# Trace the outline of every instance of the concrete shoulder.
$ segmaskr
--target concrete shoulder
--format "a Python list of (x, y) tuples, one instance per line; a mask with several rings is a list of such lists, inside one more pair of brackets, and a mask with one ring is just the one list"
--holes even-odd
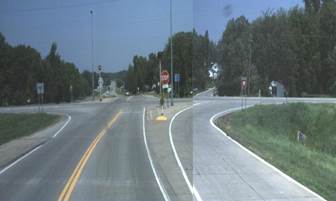
[(182, 109), (192, 104), (190, 103), (176, 103), (174, 107), (166, 108), (164, 112), (165, 116), (167, 117), (167, 121), (156, 121), (156, 117), (160, 115), (161, 111), (160, 107), (152, 105), (147, 107), (146, 112), (146, 131), (150, 150), (156, 167), (158, 171), (159, 176), (163, 183), (168, 193), (171, 200), (188, 201), (192, 200), (192, 196), (177, 164), (172, 151), (169, 138), (169, 124), (171, 119), (176, 113)]

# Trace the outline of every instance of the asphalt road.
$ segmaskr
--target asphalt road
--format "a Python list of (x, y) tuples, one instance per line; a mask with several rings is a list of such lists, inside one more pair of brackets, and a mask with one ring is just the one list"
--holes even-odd
[[(142, 135), (142, 114), (144, 105), (154, 100), (140, 96), (129, 98), (121, 98), (111, 103), (96, 103), (49, 105), (44, 108), (47, 112), (65, 113), (71, 115), (72, 119), (68, 126), (55, 138), (51, 139), (40, 148), (10, 168), (0, 175), (0, 200), (9, 201), (39, 201), (58, 200), (63, 193), (69, 196), (69, 200), (88, 201), (98, 200), (155, 201), (164, 200), (156, 181), (149, 162)], [(12, 108), (1, 108), (0, 112), (25, 112), (36, 111), (36, 107), (16, 107)], [(64, 189), (70, 182), (69, 189)]]
[[(157, 99), (146, 96), (117, 98), (114, 102), (48, 105), (44, 107), (44, 111), (71, 115), (72, 120), (57, 137), (52, 138), (31, 154), (5, 171), (0, 174), (0, 201), (22, 201), (75, 200), (82, 201), (89, 200), (160, 201), (165, 200), (161, 192), (154, 174), (147, 154), (143, 136), (143, 108), (148, 104), (157, 104)], [(219, 112), (241, 106), (241, 99), (237, 97), (213, 97), (211, 89), (205, 93), (201, 93), (192, 100), (199, 105), (179, 114), (172, 124), (172, 135), (178, 156), (186, 173), (186, 178), (181, 173), (180, 177), (189, 180), (198, 196), (193, 200), (202, 201), (222, 200), (235, 201), (251, 200), (260, 201), (278, 200), (285, 201), (321, 201), (319, 197), (301, 187), (262, 162), (215, 129), (210, 122), (210, 118)], [(335, 102), (335, 99), (289, 99), (267, 98), (249, 98), (246, 105), (261, 104), (275, 104), (283, 102)], [(36, 105), (10, 108), (0, 108), (0, 112), (32, 112), (37, 111)], [(176, 100), (176, 102), (190, 101), (190, 99)]]

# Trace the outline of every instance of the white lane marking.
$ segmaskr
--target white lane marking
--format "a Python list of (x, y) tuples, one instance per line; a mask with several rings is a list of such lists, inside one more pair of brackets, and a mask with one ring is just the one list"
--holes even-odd
[(210, 88), (205, 91), (199, 93), (194, 96), (195, 97), (199, 96), (212, 90), (216, 88), (215, 87), (211, 87), (213, 88)]
[(38, 146), (21, 157), (6, 167), (0, 171), (0, 175), (2, 174), (9, 169), (24, 159), (30, 155), (34, 152), (41, 148), (43, 146), (41, 145)]
[(158, 175), (155, 168), (150, 152), (147, 142), (146, 132), (145, 127), (145, 113), (146, 111), (144, 107), (143, 110), (143, 134), (145, 146), (147, 153), (148, 158), (150, 162), (151, 167), (155, 177), (157, 183), (163, 196), (165, 201), (170, 201), (170, 200), (169, 196)]
[(198, 191), (194, 185), (192, 184), (191, 183), (189, 179), (181, 162), (176, 150), (173, 139), (172, 134), (172, 124), (176, 117), (185, 111), (190, 109), (194, 106), (200, 105), (200, 103), (197, 103), (193, 105), (183, 109), (174, 115), (171, 120), (169, 126), (169, 134), (170, 142), (175, 158), (180, 169), (184, 178), (191, 193), (196, 199), (198, 201), (203, 201)]
[[(18, 158), (17, 160), (10, 164), (0, 171), (0, 175), (2, 174), (9, 169), (24, 159), (30, 155), (34, 152), (41, 148), (44, 145), (42, 144), (38, 146), (22, 156), (23, 157)], [(72, 119), (70, 115), (66, 114), (68, 116), (68, 120), (66, 122), (53, 136), (54, 139), (68, 124), (71, 120)]]
[[(218, 113), (211, 117), (210, 120), (209, 119), (211, 125), (223, 135), (227, 137), (230, 140), (241, 148), (259, 161), (272, 169), (278, 173), (286, 179), (291, 182), (297, 185), (303, 189), (309, 192), (320, 199), (324, 201), (328, 201), (313, 191), (311, 190), (307, 187), (295, 180), (274, 166), (267, 162), (263, 159), (248, 149), (246, 148), (236, 141), (229, 136), (222, 130), (214, 124), (214, 121), (221, 116), (241, 109), (241, 107), (237, 107), (239, 108), (232, 108)], [(247, 106), (250, 107), (252, 107), (252, 105)]]
[(66, 122), (53, 136), (53, 138), (57, 137), (57, 136), (68, 124), (71, 120), (72, 118), (70, 115), (66, 114), (66, 115), (68, 118)]

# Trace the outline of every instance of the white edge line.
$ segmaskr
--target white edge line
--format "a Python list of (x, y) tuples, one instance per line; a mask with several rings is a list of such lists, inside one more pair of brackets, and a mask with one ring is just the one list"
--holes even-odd
[(174, 115), (171, 120), (169, 126), (169, 135), (171, 147), (173, 151), (176, 161), (179, 167), (186, 182), (191, 193), (196, 199), (198, 201), (203, 201), (198, 191), (194, 185), (192, 185), (188, 177), (180, 160), (175, 147), (172, 135), (172, 124), (176, 117), (185, 111), (190, 109), (194, 106), (196, 106), (200, 104), (201, 103), (197, 103), (193, 105), (183, 109)]
[(2, 174), (9, 169), (24, 159), (30, 155), (34, 152), (41, 148), (43, 146), (41, 145), (40, 145), (36, 147), (35, 148), (24, 155), (22, 156), (18, 159), (6, 167), (0, 171), (0, 175)]
[[(328, 201), (327, 200), (310, 189), (292, 178), (274, 166), (267, 162), (263, 159), (245, 147), (233, 139), (229, 136), (222, 130), (214, 124), (214, 121), (219, 118), (219, 117), (227, 114), (241, 109), (241, 107), (236, 107), (238, 108), (232, 108), (218, 113), (211, 117), (210, 120), (209, 119), (211, 125), (223, 135), (233, 142), (245, 151), (251, 155), (259, 161), (272, 169), (278, 173), (286, 179), (291, 182), (297, 185), (303, 189), (309, 192), (320, 199), (324, 201)], [(246, 107), (252, 107), (252, 105), (250, 105)]]
[(147, 153), (148, 158), (153, 172), (157, 183), (163, 196), (165, 201), (170, 201), (170, 200), (169, 196), (158, 175), (155, 168), (150, 152), (147, 142), (146, 132), (145, 127), (145, 114), (146, 110), (144, 106), (143, 111), (143, 132), (144, 142)]
[(57, 136), (68, 124), (71, 120), (72, 118), (70, 115), (66, 114), (66, 115), (68, 118), (66, 122), (53, 136), (53, 138), (57, 137)]
[(211, 87), (213, 88), (210, 88), (195, 95), (194, 97), (200, 96), (200, 95), (209, 91), (215, 89), (215, 87)]
[[(30, 151), (19, 158), (15, 161), (4, 168), (0, 171), (0, 175), (1, 175), (9, 169), (11, 168), (18, 163), (30, 155), (34, 152), (41, 148), (43, 145), (44, 144), (40, 144), (40, 145), (36, 147)], [(66, 114), (68, 118), (67, 122), (54, 134), (53, 138), (55, 138), (67, 125), (71, 120), (71, 116), (67, 114)]]

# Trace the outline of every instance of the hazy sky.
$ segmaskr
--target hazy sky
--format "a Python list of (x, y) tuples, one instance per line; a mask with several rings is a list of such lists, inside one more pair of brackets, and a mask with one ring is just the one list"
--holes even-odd
[[(95, 45), (94, 52), (96, 65), (101, 64), (106, 71), (114, 72), (127, 68), (135, 54), (146, 56), (151, 52), (155, 52), (162, 49), (166, 43), (169, 36), (169, 0), (28, 0), (0, 0), (0, 30), (11, 45), (24, 44), (34, 47), (44, 56), (48, 53), (50, 46), (53, 41), (58, 44), (59, 52), (64, 60), (73, 62), (81, 69), (91, 69), (91, 31), (90, 10), (94, 10), (94, 37)], [(277, 9), (281, 7), (287, 8), (299, 4), (303, 0), (173, 0), (173, 31), (191, 31), (193, 26), (202, 33), (208, 29), (211, 38), (216, 41), (220, 38), (228, 20), (233, 17), (244, 15), (250, 19), (254, 19), (263, 11), (267, 9)]]
[(217, 41), (222, 37), (222, 34), (228, 20), (244, 15), (246, 17), (251, 21), (258, 17), (265, 11), (269, 9), (275, 11), (281, 8), (287, 9), (296, 6), (296, 5), (303, 6), (303, 0), (194, 0), (194, 26), (197, 31), (204, 34), (207, 29), (209, 31), (209, 35), (212, 40)]

